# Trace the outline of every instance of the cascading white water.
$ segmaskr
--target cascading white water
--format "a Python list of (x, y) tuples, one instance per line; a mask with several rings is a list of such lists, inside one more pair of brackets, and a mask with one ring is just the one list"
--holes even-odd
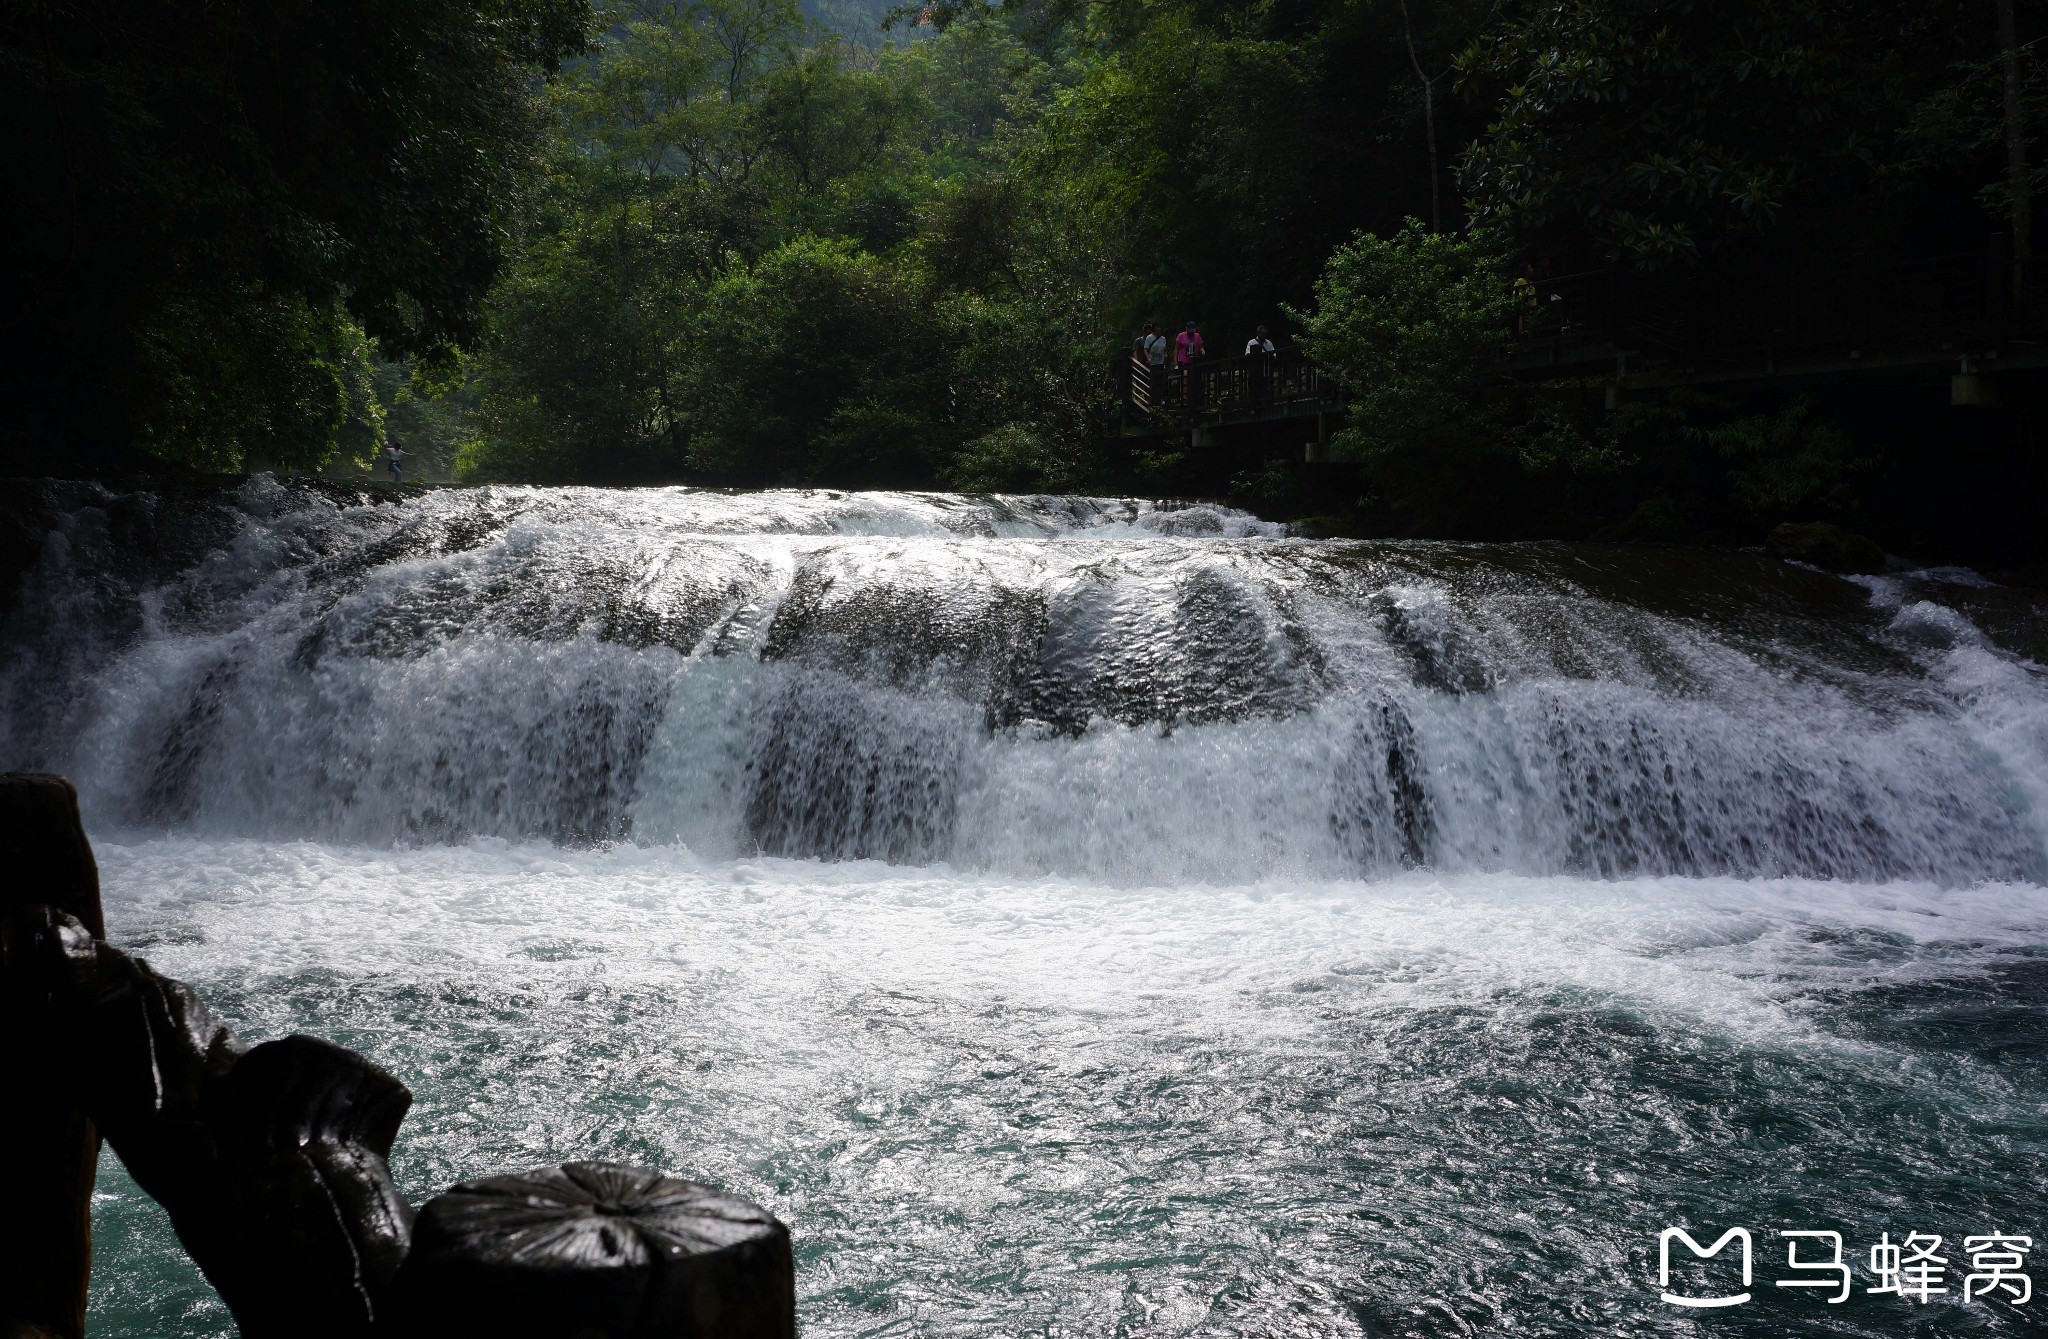
[[(394, 1169), (416, 1199), (460, 1177), (584, 1155), (655, 1164), (729, 1185), (791, 1221), (807, 1334), (1697, 1335), (1697, 1317), (1657, 1302), (1655, 1235), (1669, 1225), (1758, 1232), (1758, 1301), (1715, 1318), (1726, 1335), (2029, 1334), (2038, 1310), (1858, 1297), (1840, 1308), (1769, 1286), (1781, 1226), (1842, 1230), (1853, 1254), (1888, 1233), (2035, 1230), (2047, 1140), (2048, 675), (1979, 629), (1998, 593), (1964, 572), (1911, 573), (1853, 583), (1746, 556), (1590, 547), (1310, 542), (1220, 507), (1033, 498), (486, 488), (383, 500), (258, 478), (234, 489), (118, 494), (79, 484), (24, 490), (13, 524), (38, 536), (0, 642), (0, 766), (58, 768), (78, 780), (103, 867), (111, 934), (199, 990), (251, 1039), (309, 1030), (363, 1050), (416, 1090)], [(215, 1339), (231, 1332), (152, 1206), (110, 1165), (96, 1207), (95, 1334)]]
[(13, 613), (5, 744), (11, 759), (74, 774), (97, 821), (110, 827), (410, 844), (495, 836), (686, 845), (696, 852), (858, 858), (1143, 881), (1240, 880), (1281, 871), (1328, 877), (1417, 867), (1526, 873), (1792, 875), (1947, 882), (2043, 878), (2043, 685), (1957, 616), (1916, 602), (1887, 623), (1853, 587), (1755, 561), (1537, 547), (1311, 543), (1227, 510), (1065, 499), (492, 489), (356, 507), (260, 478), (213, 506), (219, 546), (182, 571), (143, 567), (110, 592), (105, 508), (88, 501), (65, 516)]

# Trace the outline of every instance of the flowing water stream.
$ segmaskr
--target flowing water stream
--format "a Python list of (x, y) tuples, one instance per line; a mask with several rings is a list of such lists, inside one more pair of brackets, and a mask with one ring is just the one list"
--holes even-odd
[[(9, 523), (38, 536), (0, 641), (0, 766), (62, 769), (77, 782), (101, 859), (111, 934), (194, 986), (250, 1040), (309, 1030), (364, 1051), (414, 1088), (394, 1170), (416, 1200), (461, 1177), (586, 1155), (647, 1163), (717, 1182), (774, 1208), (796, 1238), (807, 1335), (2027, 1334), (2048, 1329), (2048, 1302), (1963, 1301), (1964, 1236), (2008, 1231), (2048, 1240), (2048, 684), (2031, 600), (1952, 570), (1849, 582), (1744, 555), (1566, 546), (1308, 541), (1220, 507), (944, 495), (479, 489), (380, 499), (259, 477), (237, 488), (138, 493), (45, 484), (18, 499)], [(108, 1160), (97, 1207), (96, 1333), (162, 1337), (232, 1333), (156, 1210)], [(1756, 1235), (1755, 1300), (1715, 1314), (1659, 1301), (1657, 1237), (1668, 1226)], [(1863, 1293), (1878, 1234), (1943, 1233), (1951, 1292), (1926, 1304)], [(1841, 1231), (1859, 1270), (1850, 1302), (1779, 1288), (1786, 1227)]]

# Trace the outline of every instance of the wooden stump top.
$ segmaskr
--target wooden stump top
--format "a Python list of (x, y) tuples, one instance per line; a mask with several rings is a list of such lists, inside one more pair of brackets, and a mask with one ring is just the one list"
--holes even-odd
[(589, 1161), (460, 1183), (422, 1208), (401, 1278), (395, 1315), (403, 1332), (424, 1334), (457, 1326), (494, 1334), (614, 1339), (790, 1339), (794, 1334), (794, 1267), (787, 1229), (766, 1210), (708, 1186), (643, 1169)]

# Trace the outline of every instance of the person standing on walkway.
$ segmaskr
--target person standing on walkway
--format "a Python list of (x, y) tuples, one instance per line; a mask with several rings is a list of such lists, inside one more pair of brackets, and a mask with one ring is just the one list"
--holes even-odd
[(1514, 332), (1517, 337), (1526, 337), (1531, 333), (1538, 302), (1536, 283), (1537, 268), (1533, 261), (1525, 261), (1521, 273), (1513, 282)]
[(1148, 375), (1148, 391), (1151, 404), (1156, 408), (1165, 394), (1169, 345), (1160, 323), (1154, 322), (1149, 325), (1139, 343)]
[(1262, 404), (1267, 400), (1272, 374), (1272, 356), (1276, 350), (1266, 325), (1259, 325), (1245, 346), (1247, 387), (1249, 398), (1253, 404)]
[(1204, 341), (1194, 320), (1188, 320), (1183, 331), (1175, 337), (1175, 365), (1182, 378), (1184, 396), (1190, 408), (1195, 407), (1198, 397), (1192, 366), (1205, 355)]

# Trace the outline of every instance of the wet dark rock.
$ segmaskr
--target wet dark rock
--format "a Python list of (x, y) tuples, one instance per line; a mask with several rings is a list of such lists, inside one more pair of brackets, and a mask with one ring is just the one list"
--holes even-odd
[(1080, 735), (1098, 718), (1128, 726), (1162, 725), (1171, 728), (1258, 717), (1281, 719), (1311, 708), (1329, 683), (1319, 646), (1295, 614), (1290, 593), (1281, 583), (1259, 580), (1227, 565), (1188, 562), (1172, 581), (1172, 617), (1155, 622), (1125, 606), (1116, 583), (1105, 579), (1086, 584), (1052, 603), (1033, 666), (990, 702), (990, 725), (1009, 729), (1031, 721), (1061, 733)]
[(1312, 515), (1298, 518), (1288, 523), (1288, 534), (1293, 537), (1315, 539), (1352, 538), (1358, 537), (1358, 529), (1353, 519), (1340, 515)]
[(1377, 873), (1392, 867), (1415, 868), (1429, 864), (1436, 833), (1435, 819), (1423, 778), (1426, 772), (1408, 715), (1394, 702), (1376, 702), (1354, 724), (1336, 778), (1330, 822), (1332, 835), (1345, 855), (1364, 872)]
[(1879, 573), (1885, 570), (1885, 556), (1881, 546), (1868, 538), (1828, 522), (1782, 523), (1772, 532), (1767, 544), (1767, 552), (1780, 559), (1801, 562), (1837, 573)]
[(1494, 677), (1480, 648), (1472, 645), (1470, 637), (1452, 619), (1432, 619), (1404, 606), (1400, 600), (1384, 591), (1367, 602), (1388, 642), (1407, 662), (1412, 681), (1421, 687), (1452, 694), (1482, 693), (1494, 687)]
[(749, 833), (764, 854), (835, 859), (879, 859), (898, 864), (943, 859), (951, 846), (956, 818), (965, 708), (934, 710), (929, 702), (913, 697), (862, 691), (854, 681), (830, 672), (793, 676), (763, 722), (750, 764), (746, 819)]
[(949, 584), (908, 581), (848, 581), (814, 563), (799, 569), (779, 607), (761, 651), (763, 660), (800, 662), (909, 691), (942, 690), (967, 700), (986, 701), (1012, 691), (1018, 680), (1029, 673), (1049, 620), (1043, 593), (1013, 588), (986, 570), (961, 573)]
[(507, 1339), (794, 1339), (793, 1264), (788, 1230), (765, 1210), (704, 1185), (645, 1170), (600, 1163), (578, 1162), (462, 1183), (428, 1203), (420, 1214), (413, 1247), (395, 1292), (393, 1327), (406, 1336), (475, 1334)]

